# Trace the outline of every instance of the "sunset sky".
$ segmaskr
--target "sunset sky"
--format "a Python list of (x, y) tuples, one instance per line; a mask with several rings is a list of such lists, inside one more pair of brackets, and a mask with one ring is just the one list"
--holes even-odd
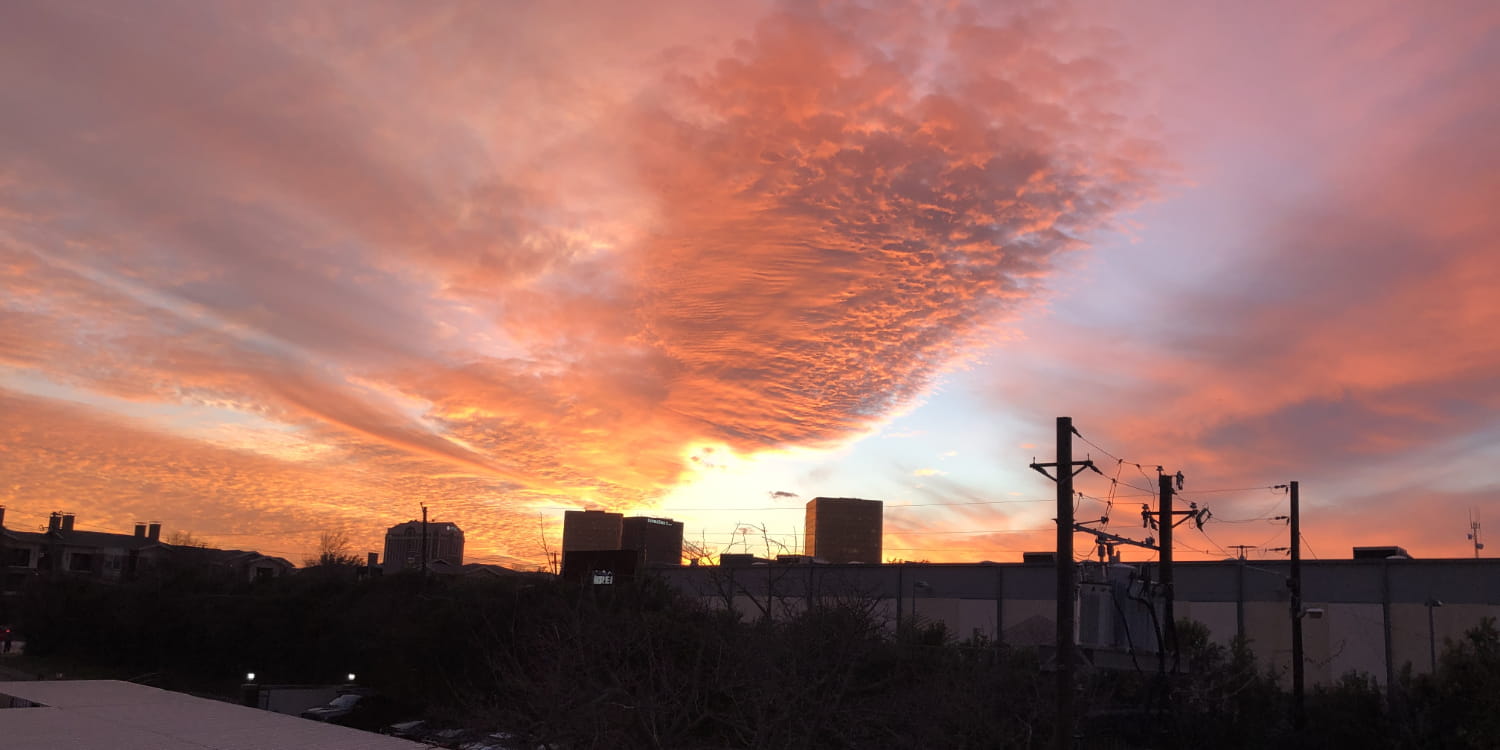
[(885, 500), (886, 558), (1005, 561), (1052, 547), (1053, 485), (1026, 465), (1052, 459), (1054, 417), (1072, 416), (1102, 474), (1080, 476), (1080, 517), (1099, 517), (1113, 497), (1112, 531), (1143, 538), (1139, 509), (1160, 465), (1216, 515), (1203, 532), (1180, 532), (1179, 559), (1223, 558), (1231, 545), (1286, 547), (1285, 494), (1270, 486), (1300, 480), (1309, 556), (1347, 557), (1352, 545), (1401, 544), (1418, 557), (1467, 557), (1470, 512), (1500, 527), (1500, 2), (1316, 2), (355, 2), (8, 2), (0, 10), (0, 496), (10, 528), (36, 529), (54, 509), (75, 512), (81, 529), (125, 532), (147, 519), (212, 543), (303, 560), (325, 530), (346, 530), (358, 551), (378, 550), (385, 527), (431, 512), (467, 531), (469, 560), (535, 567), (558, 541), (563, 509), (598, 508), (675, 517), (710, 550), (793, 551), (805, 501), (820, 494)]

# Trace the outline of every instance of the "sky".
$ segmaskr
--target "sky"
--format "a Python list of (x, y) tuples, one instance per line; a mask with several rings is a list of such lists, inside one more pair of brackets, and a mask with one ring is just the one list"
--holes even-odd
[(51, 511), (75, 512), (79, 529), (127, 532), (140, 520), (214, 544), (304, 560), (329, 530), (375, 552), (387, 527), (429, 513), (466, 531), (466, 560), (532, 568), (558, 547), (563, 510), (588, 508), (675, 517), (704, 551), (798, 552), (805, 501), (820, 495), (884, 500), (887, 560), (1010, 561), (1053, 546), (1054, 486), (1027, 465), (1053, 460), (1055, 417), (1073, 417), (1076, 453), (1100, 469), (1078, 477), (1078, 513), (1135, 540), (1159, 470), (1185, 475), (1180, 501), (1212, 510), (1206, 525), (1178, 532), (1177, 559), (1284, 556), (1288, 481), (1300, 482), (1306, 556), (1347, 557), (1352, 546), (1400, 544), (1419, 557), (1471, 556), (1470, 518), (1500, 518), (1500, 162), (1500, 5), (1489, 2), (661, 2), (18, 2), (0, 9), (0, 495), (9, 528), (36, 529)]

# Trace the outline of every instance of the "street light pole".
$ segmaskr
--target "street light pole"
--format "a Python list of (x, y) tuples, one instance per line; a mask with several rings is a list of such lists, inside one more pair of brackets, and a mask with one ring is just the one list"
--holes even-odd
[(1434, 615), (1434, 608), (1443, 606), (1443, 602), (1433, 597), (1429, 596), (1425, 603), (1428, 610), (1429, 630), (1430, 668), (1434, 675), (1436, 672), (1436, 659), (1435, 638)]
[(911, 618), (914, 627), (918, 627), (922, 624), (918, 607), (918, 591), (924, 592), (924, 596), (930, 596), (931, 586), (926, 580), (917, 580), (913, 582), (911, 596)]

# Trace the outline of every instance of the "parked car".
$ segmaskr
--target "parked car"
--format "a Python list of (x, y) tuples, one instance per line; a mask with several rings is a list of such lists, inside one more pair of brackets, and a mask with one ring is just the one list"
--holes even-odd
[(428, 729), (427, 721), (422, 720), (411, 720), (392, 724), (382, 729), (381, 733), (408, 739), (419, 739)]
[(334, 723), (343, 723), (338, 720), (352, 715), (366, 696), (355, 694), (345, 694), (338, 696), (325, 705), (307, 709), (301, 713), (301, 717), (318, 721)]
[(347, 692), (339, 695), (327, 704), (304, 710), (300, 715), (304, 718), (373, 731), (386, 726), (396, 719), (402, 718), (403, 710), (394, 702), (385, 696), (362, 690), (358, 692)]

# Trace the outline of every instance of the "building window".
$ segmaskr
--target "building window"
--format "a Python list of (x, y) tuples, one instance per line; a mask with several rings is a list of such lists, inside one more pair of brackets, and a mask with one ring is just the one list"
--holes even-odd
[(6, 564), (13, 566), (24, 567), (30, 567), (32, 550), (28, 548), (12, 548), (8, 552)]
[(272, 578), (274, 574), (273, 569), (269, 567), (256, 567), (254, 570), (254, 576), (255, 580), (267, 580)]
[(76, 572), (90, 572), (93, 568), (93, 555), (88, 553), (75, 553), (69, 554), (68, 563), (68, 570)]

